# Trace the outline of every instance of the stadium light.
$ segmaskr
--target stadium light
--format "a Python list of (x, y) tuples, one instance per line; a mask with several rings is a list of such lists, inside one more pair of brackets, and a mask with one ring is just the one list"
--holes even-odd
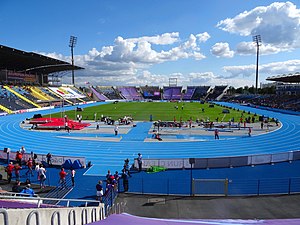
[(257, 35), (253, 36), (253, 41), (256, 45), (257, 51), (256, 66), (256, 81), (255, 92), (257, 95), (258, 91), (258, 70), (259, 54), (259, 47), (261, 44), (261, 37), (260, 35)]
[(71, 52), (72, 68), (72, 84), (75, 85), (74, 72), (74, 48), (77, 42), (77, 37), (73, 36), (70, 36), (69, 47), (71, 48)]

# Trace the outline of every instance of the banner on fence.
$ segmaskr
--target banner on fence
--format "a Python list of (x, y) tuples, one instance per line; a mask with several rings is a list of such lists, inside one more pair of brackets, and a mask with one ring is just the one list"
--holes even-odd
[[(69, 159), (73, 162), (76, 160), (79, 160), (82, 166), (85, 167), (86, 167), (86, 161), (85, 157), (80, 157), (62, 156), (52, 155), (51, 161), (52, 163), (52, 165), (58, 166), (62, 165), (65, 161)], [(0, 150), (0, 159), (6, 160), (8, 155), (10, 160), (15, 160), (16, 156), (16, 152), (11, 152), (8, 154), (2, 150)], [(47, 159), (46, 154), (36, 154), (37, 159), (36, 157), (35, 161), (38, 163), (40, 163), (43, 161), (47, 162)], [(25, 153), (22, 160), (23, 160), (27, 161), (28, 159), (34, 157), (29, 153)]]
[[(168, 169), (175, 169), (190, 168), (189, 159), (144, 159), (142, 165), (143, 169), (147, 169), (151, 167), (152, 166), (159, 166), (164, 167)], [(135, 168), (138, 168), (138, 164), (136, 159), (135, 158), (134, 164)]]

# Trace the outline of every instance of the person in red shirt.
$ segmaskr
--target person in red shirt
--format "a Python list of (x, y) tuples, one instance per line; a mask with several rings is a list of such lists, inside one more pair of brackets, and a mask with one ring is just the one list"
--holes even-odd
[(66, 178), (67, 174), (64, 169), (65, 168), (61, 168), (61, 171), (59, 173), (60, 180), (61, 188), (66, 188), (67, 187), (66, 184)]
[(20, 171), (22, 168), (17, 162), (14, 167), (16, 179), (16, 181), (19, 181), (20, 179)]
[(33, 160), (30, 158), (29, 158), (26, 164), (27, 164), (28, 168), (28, 172), (27, 170), (26, 175), (31, 174), (29, 175), (33, 176), (33, 169), (32, 171), (33, 164)]
[(19, 151), (17, 151), (16, 154), (16, 159), (17, 163), (21, 166), (22, 158), (23, 156), (21, 152)]
[(10, 165), (9, 163), (5, 170), (7, 172), (7, 176), (8, 182), (9, 184), (11, 182), (12, 174), (12, 172), (14, 168), (14, 166), (12, 162), (10, 162)]

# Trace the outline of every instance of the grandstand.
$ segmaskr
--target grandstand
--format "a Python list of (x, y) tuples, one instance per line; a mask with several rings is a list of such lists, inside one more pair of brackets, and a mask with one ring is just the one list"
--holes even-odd
[(137, 101), (143, 100), (143, 98), (139, 91), (138, 91), (136, 87), (132, 87), (120, 86), (118, 88), (117, 86), (118, 92), (119, 90), (120, 95), (124, 97), (124, 99), (128, 100)]
[(193, 100), (195, 100), (204, 99), (206, 95), (207, 95), (210, 88), (210, 86), (197, 86), (193, 94), (192, 99)]
[(182, 93), (182, 86), (164, 86), (163, 89), (163, 99), (166, 100), (181, 100), (182, 95), (181, 91)]
[(209, 92), (205, 98), (205, 99), (209, 101), (218, 100), (222, 99), (222, 98), (226, 93), (226, 92), (229, 87), (229, 86), (225, 85), (227, 86), (216, 86), (212, 89)]
[(92, 90), (94, 94), (95, 92), (96, 98), (97, 96), (99, 100), (114, 100), (123, 99), (120, 94), (118, 90), (111, 86), (97, 86), (95, 87), (90, 87)]
[(159, 100), (161, 99), (160, 88), (157, 86), (141, 86), (140, 88), (143, 95), (144, 99)]
[(234, 96), (229, 96), (228, 101), (236, 102), (244, 104), (247, 104), (255, 106), (261, 106), (271, 108), (275, 108), (281, 110), (287, 110), (296, 112), (300, 110), (300, 85), (299, 87), (300, 80), (300, 76), (299, 72), (294, 74), (282, 75), (268, 77), (267, 80), (276, 82), (271, 85), (276, 87), (276, 94), (265, 94), (261, 95), (249, 94), (250, 93), (244, 94), (237, 94)]
[(1, 84), (0, 95), (0, 110), (4, 113), (23, 112), (28, 109), (45, 107), (63, 104), (75, 104), (79, 102), (85, 102), (90, 101), (89, 97), (82, 93), (75, 87), (71, 86), (65, 87), (56, 86), (51, 88), (48, 77), (53, 76), (57, 76), (61, 73), (67, 71), (84, 69), (77, 66), (73, 66), (69, 63), (31, 52), (27, 52), (0, 45), (0, 80)]

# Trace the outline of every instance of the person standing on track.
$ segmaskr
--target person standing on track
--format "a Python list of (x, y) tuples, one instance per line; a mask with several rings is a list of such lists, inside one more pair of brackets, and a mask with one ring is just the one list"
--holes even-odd
[(216, 128), (214, 132), (215, 136), (215, 139), (219, 139), (219, 130), (217, 129)]

